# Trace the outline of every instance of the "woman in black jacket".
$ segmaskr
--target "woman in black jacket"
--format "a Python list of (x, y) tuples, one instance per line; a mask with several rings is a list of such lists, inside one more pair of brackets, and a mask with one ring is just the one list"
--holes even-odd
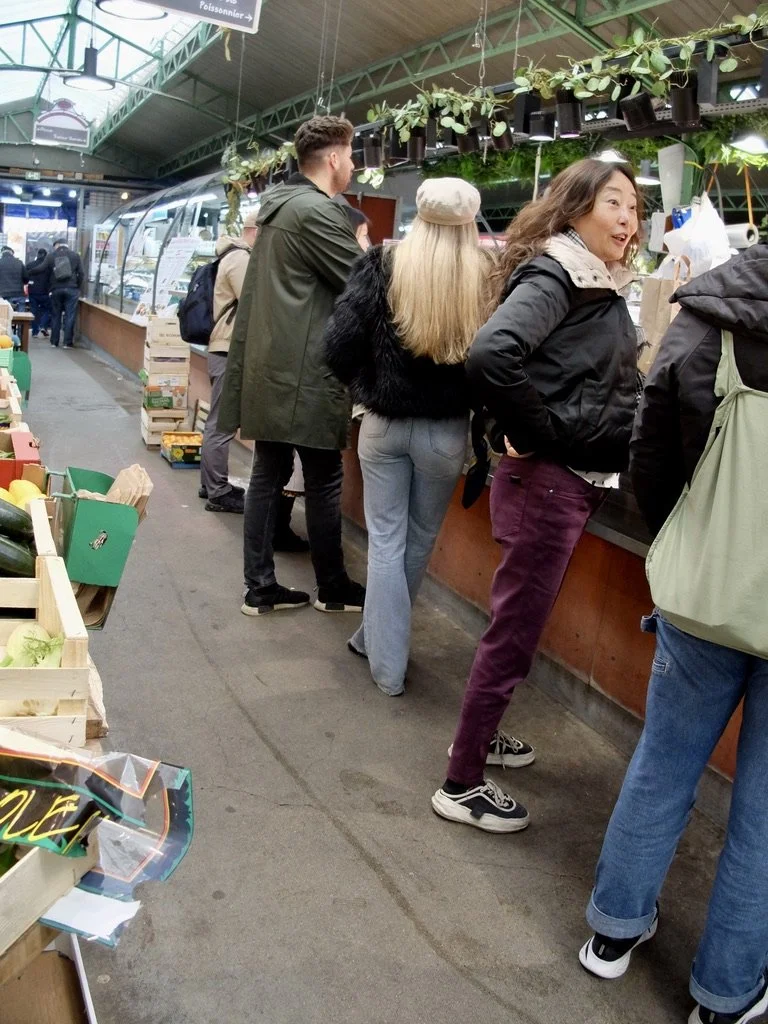
[(417, 214), (409, 237), (393, 249), (371, 248), (357, 265), (326, 329), (326, 359), (332, 371), (350, 390), (354, 402), (365, 407), (358, 447), (364, 483), (365, 512), (369, 538), (367, 588), (363, 624), (348, 643), (352, 652), (369, 658), (372, 678), (383, 692), (394, 697), (403, 693), (410, 641), (411, 609), (451, 497), (463, 467), (467, 447), (469, 399), (464, 364), (470, 343), (482, 320), (487, 293), (488, 264), (480, 248), (475, 218), (481, 204), (478, 190), (460, 179), (447, 178), (424, 181), (417, 194)]
[(588, 520), (626, 465), (635, 406), (636, 334), (620, 289), (637, 242), (640, 199), (629, 167), (583, 159), (557, 176), (543, 198), (528, 205), (511, 224), (497, 276), (498, 308), (477, 335), (466, 366), (475, 404), (483, 404), (495, 422), (490, 434), (496, 450), (506, 451), (495, 473), (491, 494), (492, 532), (503, 552), (491, 589), (491, 623), (481, 639), (469, 680), (446, 781), (431, 800), (439, 815), (493, 832), (516, 832), (530, 823), (526, 809), (484, 776), (485, 764), (521, 767), (535, 760), (532, 747), (497, 729), (516, 685), (525, 679), (574, 550)]

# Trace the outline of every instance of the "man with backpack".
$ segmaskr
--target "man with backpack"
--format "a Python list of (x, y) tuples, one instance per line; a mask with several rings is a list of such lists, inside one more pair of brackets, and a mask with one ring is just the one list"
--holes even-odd
[(69, 248), (65, 239), (60, 239), (54, 242), (53, 250), (48, 256), (44, 265), (51, 302), (52, 325), (50, 342), (53, 347), (59, 347), (62, 316), (64, 317), (64, 348), (72, 348), (74, 343), (74, 331), (79, 297), (84, 278), (82, 262), (79, 255)]
[(579, 953), (582, 966), (600, 977), (614, 979), (626, 973), (634, 948), (653, 938), (660, 921), (658, 897), (693, 804), (698, 782), (714, 749), (741, 701), (743, 710), (729, 820), (704, 929), (691, 974), (690, 991), (697, 1003), (688, 1024), (747, 1024), (768, 1010), (768, 814), (765, 807), (765, 784), (768, 774), (768, 427), (768, 245), (756, 245), (729, 262), (692, 280), (675, 294), (682, 309), (664, 339), (648, 379), (632, 440), (630, 470), (639, 506), (656, 539), (648, 557), (648, 575), (655, 609), (642, 626), (657, 639), (648, 693), (645, 726), (607, 830), (586, 918), (595, 933)]
[[(240, 237), (221, 236), (217, 241), (215, 249), (217, 260), (202, 269), (213, 275), (212, 324), (208, 340), (208, 370), (211, 387), (210, 408), (204, 432), (201, 461), (201, 478), (200, 497), (208, 500), (204, 508), (208, 511), (243, 514), (244, 508), (244, 490), (229, 483), (228, 464), (230, 444), (235, 436), (233, 432), (219, 430), (218, 417), (227, 359), (235, 318), (251, 250), (257, 234), (256, 213), (252, 211), (245, 219)], [(186, 299), (180, 308), (180, 329), (185, 340), (190, 340), (187, 335), (196, 328), (183, 313), (187, 305)], [(193, 279), (188, 295), (193, 296), (195, 283)], [(199, 291), (207, 290), (208, 284), (202, 284)]]

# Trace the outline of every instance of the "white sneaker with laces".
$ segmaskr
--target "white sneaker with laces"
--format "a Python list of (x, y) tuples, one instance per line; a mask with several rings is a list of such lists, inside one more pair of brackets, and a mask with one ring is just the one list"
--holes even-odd
[[(500, 766), (504, 768), (519, 768), (527, 766), (534, 762), (536, 756), (534, 748), (528, 744), (498, 729), (493, 735), (486, 760), (486, 766)], [(448, 749), (448, 755), (451, 756), (453, 748), (453, 743)]]
[(470, 825), (494, 833), (509, 833), (522, 830), (529, 825), (530, 819), (526, 808), (519, 804), (509, 795), (505, 793), (493, 781), (485, 780), (481, 785), (457, 794), (450, 794), (441, 788), (432, 797), (432, 807), (437, 814), (446, 819)]

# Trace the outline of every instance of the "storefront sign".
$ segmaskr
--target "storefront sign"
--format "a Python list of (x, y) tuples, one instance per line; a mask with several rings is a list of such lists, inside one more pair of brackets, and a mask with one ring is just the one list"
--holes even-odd
[(87, 121), (77, 113), (71, 100), (61, 99), (54, 102), (52, 108), (40, 114), (33, 124), (33, 143), (48, 145), (60, 145), (79, 148), (88, 148), (90, 140), (90, 127)]
[(144, 0), (157, 6), (186, 15), (191, 15), (201, 20), (240, 30), (244, 32), (256, 33), (258, 30), (262, 4), (262, 0), (164, 0), (160, 2), (153, 0)]

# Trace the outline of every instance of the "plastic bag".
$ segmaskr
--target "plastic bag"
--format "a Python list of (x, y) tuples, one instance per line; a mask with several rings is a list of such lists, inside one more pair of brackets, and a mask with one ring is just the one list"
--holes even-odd
[(709, 195), (705, 193), (692, 203), (692, 217), (679, 228), (665, 234), (664, 240), (670, 255), (678, 257), (687, 256), (691, 262), (691, 274), (696, 276), (728, 261), (731, 257), (730, 245), (725, 226), (712, 204)]

